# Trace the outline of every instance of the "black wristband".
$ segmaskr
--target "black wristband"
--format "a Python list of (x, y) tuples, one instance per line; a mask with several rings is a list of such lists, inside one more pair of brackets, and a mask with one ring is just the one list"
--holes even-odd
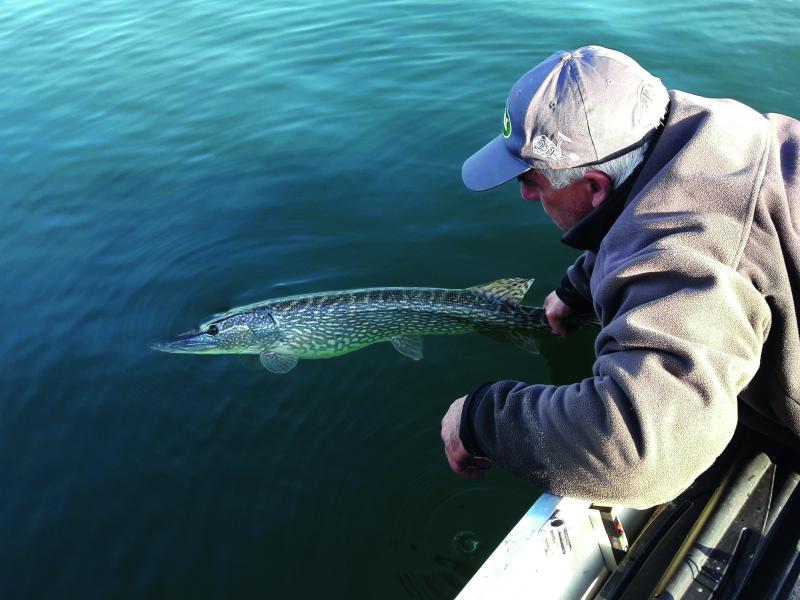
[(593, 313), (594, 310), (592, 302), (583, 297), (576, 289), (567, 276), (564, 276), (558, 288), (556, 288), (555, 292), (559, 299), (572, 309), (576, 313)]
[(473, 426), (473, 416), (487, 389), (496, 382), (488, 382), (481, 385), (471, 392), (466, 398), (463, 405), (459, 427), (459, 437), (467, 452), (474, 456), (484, 456), (477, 442)]

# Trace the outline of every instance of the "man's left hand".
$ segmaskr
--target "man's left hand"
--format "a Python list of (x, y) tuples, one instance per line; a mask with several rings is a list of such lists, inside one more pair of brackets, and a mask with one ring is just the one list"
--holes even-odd
[(442, 420), (441, 437), (444, 443), (445, 452), (451, 470), (460, 476), (471, 479), (481, 479), (485, 476), (484, 471), (491, 467), (491, 462), (488, 458), (472, 456), (464, 447), (460, 439), (459, 430), (463, 406), (466, 395), (452, 403)]

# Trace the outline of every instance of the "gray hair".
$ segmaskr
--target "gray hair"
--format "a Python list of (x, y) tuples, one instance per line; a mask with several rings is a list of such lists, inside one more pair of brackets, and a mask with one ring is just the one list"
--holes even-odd
[(560, 189), (580, 179), (589, 170), (603, 172), (611, 178), (614, 190), (625, 181), (644, 159), (650, 141), (646, 141), (632, 151), (605, 162), (589, 166), (562, 169), (534, 168), (538, 172), (545, 176), (553, 188)]

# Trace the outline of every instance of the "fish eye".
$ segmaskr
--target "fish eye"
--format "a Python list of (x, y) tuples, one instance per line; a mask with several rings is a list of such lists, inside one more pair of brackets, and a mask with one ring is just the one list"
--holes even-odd
[(217, 335), (219, 332), (219, 328), (215, 325), (211, 324), (208, 328), (206, 333), (213, 336)]

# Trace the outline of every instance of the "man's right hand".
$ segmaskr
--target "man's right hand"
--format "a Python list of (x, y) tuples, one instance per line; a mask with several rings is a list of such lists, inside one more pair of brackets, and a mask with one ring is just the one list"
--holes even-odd
[(561, 336), (567, 336), (570, 332), (565, 323), (565, 319), (573, 313), (573, 309), (563, 302), (557, 295), (554, 290), (544, 299), (544, 307), (546, 316), (549, 324), (554, 333)]

